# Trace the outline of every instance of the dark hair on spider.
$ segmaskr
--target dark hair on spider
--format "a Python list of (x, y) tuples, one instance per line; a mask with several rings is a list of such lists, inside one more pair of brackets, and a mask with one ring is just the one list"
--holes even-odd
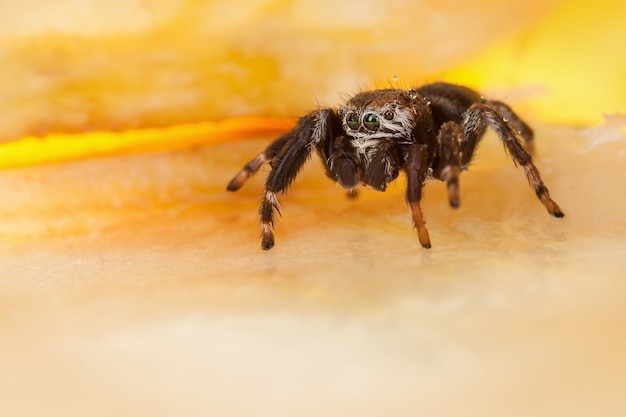
[(533, 130), (503, 102), (484, 99), (476, 92), (466, 87), (445, 83), (432, 83), (413, 90), (385, 89), (361, 92), (348, 100), (337, 109), (319, 109), (300, 118), (292, 130), (276, 139), (262, 152), (244, 166), (228, 185), (228, 191), (236, 191), (266, 162), (272, 163), (259, 211), (262, 231), (262, 249), (267, 250), (274, 246), (273, 224), (278, 208), (277, 194), (285, 192), (314, 149), (325, 165), (327, 176), (348, 190), (353, 196), (362, 184), (383, 192), (402, 170), (407, 176), (406, 198), (421, 245), (425, 248), (431, 248), (431, 241), (423, 219), (420, 203), (426, 179), (435, 178), (446, 182), (450, 206), (459, 207), (459, 174), (468, 167), (479, 142), (488, 126), (495, 131), (516, 164), (522, 166), (531, 186), (550, 215), (561, 218), (565, 215), (552, 199), (531, 156), (533, 152)]

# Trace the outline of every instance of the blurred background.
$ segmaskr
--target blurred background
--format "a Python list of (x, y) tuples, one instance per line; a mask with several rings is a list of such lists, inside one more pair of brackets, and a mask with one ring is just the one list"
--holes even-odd
[(409, 86), (443, 78), (523, 102), (525, 111), (536, 118), (576, 124), (590, 124), (602, 121), (602, 114), (626, 111), (624, 76), (626, 64), (621, 43), (625, 30), (621, 21), (625, 7), (617, 0), (582, 1), (506, 1), (476, 0), (468, 2), (423, 0), (416, 2), (397, 0), (382, 3), (368, 0), (362, 2), (251, 0), (241, 2), (188, 0), (138, 1), (61, 0), (53, 2), (28, 0), (0, 3), (2, 63), (0, 70), (0, 137), (3, 141), (50, 132), (161, 126), (246, 115), (297, 116), (318, 105), (336, 105), (343, 96), (374, 86)]
[[(0, 2), (0, 272), (0, 416), (328, 415), (531, 416), (622, 416), (626, 412), (625, 381), (626, 231), (624, 182), (626, 90), (626, 4), (616, 0), (335, 1), (273, 0), (25, 0)], [(434, 246), (429, 252), (421, 249), (410, 222), (401, 179), (385, 193), (364, 192), (357, 201), (346, 201), (342, 191), (325, 180), (320, 162), (312, 160), (284, 201), (283, 216), (277, 226), (277, 246), (267, 254), (259, 249), (256, 211), (265, 170), (234, 195), (223, 190), (229, 179), (268, 142), (293, 124), (294, 118), (320, 106), (333, 106), (360, 90), (378, 87), (408, 87), (439, 80), (462, 83), (509, 103), (537, 131), (537, 163), (554, 198), (567, 214), (562, 221), (549, 218), (493, 134), (483, 141), (476, 164), (461, 178), (462, 208), (450, 210), (442, 184), (427, 184), (424, 208)]]

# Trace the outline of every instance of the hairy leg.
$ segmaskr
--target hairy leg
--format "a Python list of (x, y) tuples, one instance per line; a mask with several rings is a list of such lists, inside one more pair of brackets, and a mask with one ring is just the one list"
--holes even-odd
[(420, 202), (422, 197), (422, 189), (425, 182), (427, 172), (429, 165), (429, 159), (425, 145), (414, 144), (410, 146), (409, 151), (406, 169), (407, 179), (407, 192), (406, 194), (407, 202), (411, 210), (413, 222), (418, 234), (419, 241), (423, 247), (427, 249), (431, 247), (430, 237), (423, 218)]
[(461, 143), (464, 140), (463, 131), (460, 125), (455, 122), (447, 122), (442, 125), (438, 134), (437, 140), (439, 148), (439, 166), (437, 167), (436, 176), (446, 182), (450, 206), (456, 208), (460, 206), (459, 187), (459, 176), (461, 171), (460, 150)]
[[(528, 180), (530, 184), (534, 189), (537, 196), (549, 213), (555, 217), (562, 217), (565, 215), (555, 201), (550, 196), (547, 188), (543, 182), (539, 171), (532, 161), (532, 157), (518, 138), (518, 134), (498, 111), (493, 108), (487, 103), (475, 103), (464, 113), (463, 125), (465, 137), (475, 135), (475, 131), (482, 129), (485, 122), (495, 131), (516, 164), (523, 166)], [(462, 148), (463, 157), (465, 157), (465, 151), (463, 143)]]
[(301, 118), (291, 133), (293, 139), (286, 142), (272, 161), (272, 168), (266, 180), (265, 190), (259, 211), (261, 226), (262, 249), (267, 250), (274, 246), (274, 237), (273, 230), (275, 214), (279, 213), (277, 194), (284, 192), (295, 179), (299, 171), (311, 154), (312, 148), (322, 142), (333, 139), (336, 126), (340, 122), (335, 112), (329, 109), (316, 111)]
[(244, 165), (244, 166), (239, 172), (229, 183), (227, 187), (227, 191), (236, 191), (253, 175), (257, 172), (264, 163), (272, 161), (288, 143), (296, 139), (292, 131), (275, 140), (262, 152), (253, 159)]
[(535, 153), (534, 140), (534, 134), (532, 129), (505, 103), (498, 101), (487, 101), (485, 104), (497, 111), (501, 115), (503, 116), (503, 120), (507, 123), (524, 139), (525, 147), (529, 154), (533, 155)]

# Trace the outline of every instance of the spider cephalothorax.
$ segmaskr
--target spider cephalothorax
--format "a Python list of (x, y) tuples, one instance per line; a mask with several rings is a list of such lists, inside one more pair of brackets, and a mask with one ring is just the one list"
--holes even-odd
[[(389, 89), (365, 92), (355, 96), (337, 111), (345, 136), (341, 135), (335, 141), (339, 146), (325, 149), (329, 176), (348, 189), (354, 189), (362, 183), (384, 192), (388, 183), (396, 178), (405, 161), (405, 156), (402, 150), (403, 145), (410, 145), (419, 128), (433, 131), (434, 127), (426, 116), (430, 114), (427, 103), (420, 100), (414, 91), (407, 92)], [(342, 166), (337, 164), (337, 157), (341, 162)], [(341, 148), (340, 153), (335, 150)]]
[(421, 212), (422, 187), (428, 177), (446, 181), (451, 207), (459, 207), (458, 177), (461, 171), (466, 169), (487, 126), (491, 127), (498, 135), (516, 163), (524, 167), (528, 180), (548, 212), (555, 217), (563, 217), (562, 211), (550, 197), (538, 170), (532, 162), (533, 132), (504, 102), (484, 100), (478, 93), (465, 87), (444, 83), (435, 83), (413, 90), (388, 89), (362, 92), (354, 96), (338, 109), (320, 109), (300, 118), (295, 128), (277, 139), (255, 158), (246, 164), (228, 185), (228, 190), (235, 191), (266, 162), (270, 162), (272, 168), (268, 176), (260, 210), (262, 230), (262, 249), (270, 249), (274, 246), (273, 223), (278, 206), (277, 194), (286, 190), (314, 149), (324, 162), (327, 176), (347, 189), (353, 196), (361, 184), (382, 191), (404, 170), (407, 177), (407, 199), (420, 242), (426, 249), (432, 245)]

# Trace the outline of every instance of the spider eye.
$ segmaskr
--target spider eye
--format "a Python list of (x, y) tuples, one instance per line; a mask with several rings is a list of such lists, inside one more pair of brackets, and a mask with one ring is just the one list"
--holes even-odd
[(367, 129), (371, 131), (379, 129), (380, 123), (378, 116), (372, 113), (371, 113), (364, 115), (364, 125)]
[(359, 128), (360, 122), (358, 114), (354, 113), (349, 113), (346, 118), (346, 121), (348, 125), (351, 129), (356, 130)]
[(384, 118), (387, 120), (393, 120), (394, 116), (394, 112), (391, 110), (386, 110), (384, 114)]

